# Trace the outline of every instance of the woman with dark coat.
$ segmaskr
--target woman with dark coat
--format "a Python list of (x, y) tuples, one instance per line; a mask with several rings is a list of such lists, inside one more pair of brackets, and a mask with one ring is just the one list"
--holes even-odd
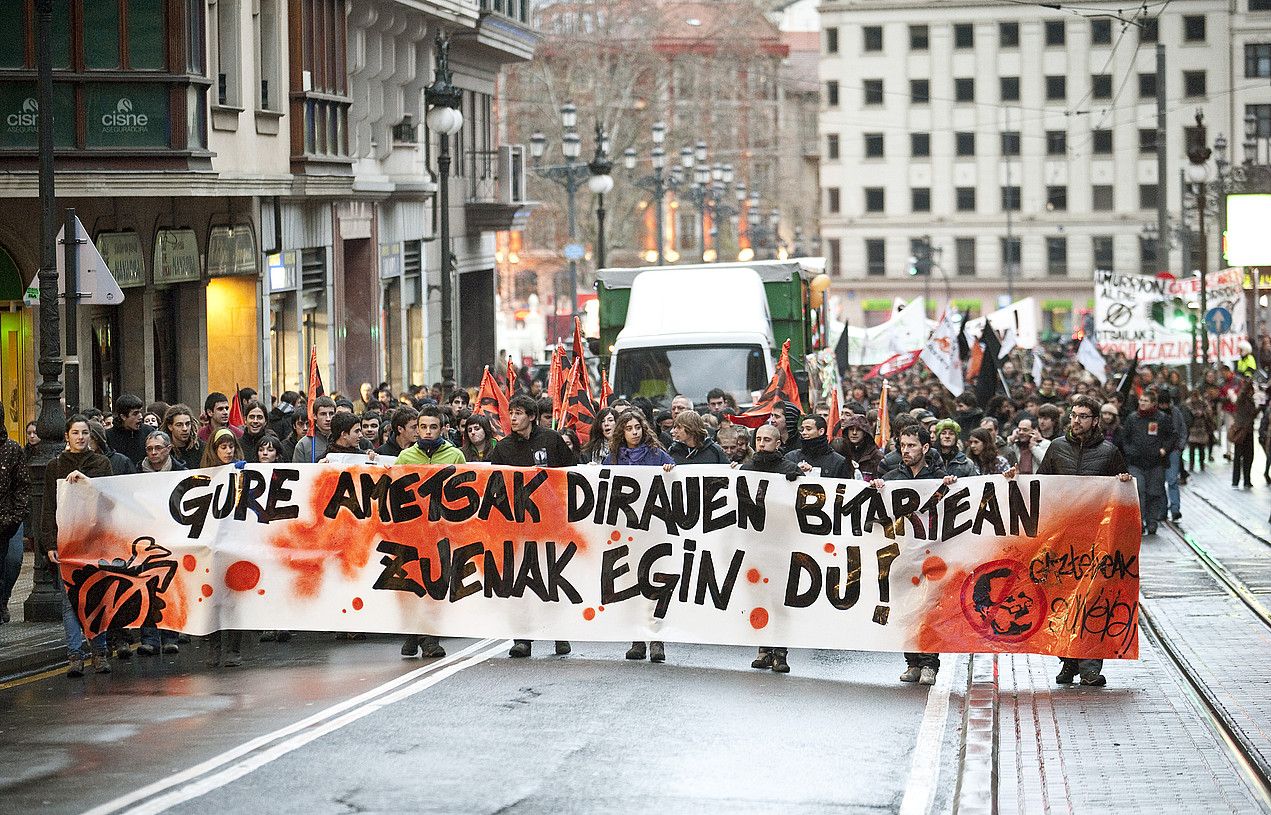
[(832, 443), (833, 448), (853, 464), (864, 480), (869, 481), (881, 474), (883, 455), (874, 442), (873, 432), (868, 419), (864, 416), (854, 413), (843, 422), (844, 430), (840, 438)]
[(1253, 385), (1251, 380), (1245, 379), (1241, 384), (1236, 400), (1234, 413), (1228, 436), (1234, 447), (1234, 457), (1232, 469), (1232, 489), (1240, 488), (1242, 479), (1244, 489), (1251, 489), (1251, 472), (1255, 438), (1254, 429), (1257, 412), (1252, 393)]
[(719, 445), (709, 438), (704, 421), (699, 414), (691, 410), (684, 410), (675, 417), (670, 431), (673, 441), (667, 452), (677, 465), (729, 464), (728, 458)]

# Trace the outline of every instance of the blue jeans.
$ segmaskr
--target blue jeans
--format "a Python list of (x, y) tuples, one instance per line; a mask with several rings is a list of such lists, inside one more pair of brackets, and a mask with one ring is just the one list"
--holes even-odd
[(1181, 512), (1179, 480), (1182, 462), (1181, 451), (1170, 451), (1165, 476), (1168, 510), (1172, 512)]
[[(7, 542), (7, 548), (3, 553), (3, 563), (0, 569), (0, 607), (7, 606), (13, 589), (20, 574), (23, 558), (23, 550), (24, 524), (19, 523)], [(0, 536), (9, 531), (10, 526), (2, 526), (0, 530)], [(0, 540), (0, 546), (5, 544)]]
[(155, 627), (143, 626), (140, 630), (140, 639), (142, 645), (152, 646), (157, 649), (161, 649), (163, 645), (170, 643), (176, 643), (178, 639), (178, 633), (159, 629)]
[[(80, 622), (69, 600), (64, 583), (59, 572), (54, 568), (54, 577), (53, 581), (61, 602), (63, 621), (68, 650), (73, 655), (90, 655), (85, 646), (87, 641)], [(107, 651), (106, 635), (104, 633), (92, 638), (91, 645), (93, 651)]]

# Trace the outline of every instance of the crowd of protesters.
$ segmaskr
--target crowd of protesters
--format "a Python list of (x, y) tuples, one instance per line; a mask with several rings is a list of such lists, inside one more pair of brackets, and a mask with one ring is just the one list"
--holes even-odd
[[(889, 378), (886, 406), (890, 440), (878, 447), (881, 379), (868, 380), (865, 369), (847, 369), (843, 378), (838, 427), (829, 426), (830, 404), (823, 398), (806, 414), (789, 402), (778, 403), (764, 425), (753, 431), (729, 419), (741, 413), (733, 394), (711, 389), (704, 405), (676, 395), (664, 411), (647, 399), (616, 396), (595, 413), (586, 445), (573, 429), (553, 427), (552, 398), (524, 370), (509, 401), (511, 432), (503, 436), (486, 415), (472, 410), (472, 392), (447, 382), (394, 395), (387, 385), (362, 384), (354, 400), (335, 394), (308, 401), (302, 393), (287, 390), (266, 406), (249, 387), (235, 396), (212, 392), (198, 409), (119, 395), (108, 413), (90, 408), (68, 417), (64, 450), (46, 469), (40, 546), (56, 549), (56, 480), (224, 466), (236, 462), (322, 462), (335, 453), (391, 458), (398, 464), (474, 463), (550, 467), (582, 465), (679, 467), (712, 464), (783, 475), (792, 481), (806, 475), (863, 480), (878, 488), (893, 480), (937, 479), (949, 484), (959, 478), (992, 474), (1105, 475), (1137, 482), (1145, 534), (1156, 534), (1159, 524), (1181, 518), (1180, 485), (1220, 457), (1232, 463), (1232, 488), (1250, 489), (1254, 446), (1271, 449), (1271, 408), (1252, 366), (1215, 365), (1189, 388), (1183, 369), (1143, 367), (1123, 358), (1108, 359), (1109, 380), (1102, 385), (1076, 360), (1073, 347), (1054, 344), (1038, 359), (1019, 349), (1002, 360), (989, 398), (977, 398), (973, 388), (954, 396), (920, 365)], [(57, 579), (63, 606), (71, 676), (110, 671), (110, 660), (179, 652), (184, 636), (151, 628), (87, 641)], [(27, 450), (0, 435), (0, 539), (9, 541), (0, 596), (4, 622), (8, 620), (7, 600), (21, 564), (23, 525), (29, 508), (25, 456), (38, 440), (33, 425), (27, 427)], [(241, 665), (244, 631), (228, 631), (207, 637), (208, 663), (226, 668)], [(1101, 660), (1064, 660), (1057, 682), (1102, 686)], [(940, 655), (910, 653), (901, 680), (929, 685), (935, 683)], [(402, 657), (438, 658), (446, 654), (439, 637), (422, 632), (404, 638)], [(761, 648), (751, 667), (786, 674), (790, 669), (786, 648)], [(662, 662), (668, 657), (663, 642), (636, 642), (625, 652), (626, 659)], [(516, 639), (509, 656), (530, 657), (533, 643)], [(266, 631), (258, 635), (263, 642), (287, 642), (290, 631)], [(570, 642), (555, 641), (554, 654), (570, 654)], [(1271, 485), (1271, 464), (1262, 477)]]

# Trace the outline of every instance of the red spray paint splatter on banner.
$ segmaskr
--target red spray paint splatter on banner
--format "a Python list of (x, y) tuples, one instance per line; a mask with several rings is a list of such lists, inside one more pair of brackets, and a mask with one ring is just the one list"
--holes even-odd
[(197, 561), (193, 555), (188, 554), (183, 557), (182, 562), (183, 568), (187, 571), (192, 572), (196, 569)]
[(203, 584), (201, 587), (201, 592), (204, 597), (211, 597), (213, 593), (213, 587), (207, 584)]
[(751, 584), (760, 582), (761, 574), (757, 568), (752, 568), (747, 571), (746, 577)]
[(596, 615), (596, 612), (594, 608), (588, 607), (583, 610), (583, 616), (585, 620), (590, 621), (594, 619)]
[(356, 611), (362, 610), (364, 606), (364, 601), (359, 597), (354, 597), (351, 604), (353, 609)]
[(769, 614), (765, 608), (760, 607), (752, 610), (749, 615), (750, 623), (754, 629), (762, 629), (769, 623)]
[(946, 576), (948, 569), (946, 562), (941, 558), (937, 556), (930, 556), (925, 559), (922, 564), (921, 571), (923, 576), (930, 580), (940, 580)]
[(257, 565), (249, 561), (240, 560), (230, 565), (226, 571), (225, 584), (229, 589), (236, 591), (250, 591), (258, 585), (261, 575), (261, 570)]

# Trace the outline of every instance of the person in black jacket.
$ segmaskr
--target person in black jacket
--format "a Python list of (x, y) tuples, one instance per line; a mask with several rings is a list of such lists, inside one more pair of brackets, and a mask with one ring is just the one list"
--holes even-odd
[(21, 445), (9, 438), (3, 408), (0, 404), (0, 546), (5, 547), (0, 565), (0, 623), (10, 622), (8, 602), (21, 570), (23, 559), (23, 535), (19, 533), (29, 513), (30, 481), (26, 454)]
[(709, 438), (707, 429), (702, 417), (691, 409), (686, 409), (677, 414), (673, 422), (670, 434), (673, 440), (667, 451), (677, 465), (720, 464), (729, 464), (728, 458), (718, 444)]
[(864, 415), (852, 414), (843, 421), (843, 434), (831, 444), (854, 468), (864, 480), (871, 480), (882, 472), (883, 453), (878, 449), (870, 422)]
[(1165, 468), (1168, 462), (1169, 451), (1175, 448), (1174, 425), (1172, 418), (1158, 409), (1154, 392), (1145, 390), (1138, 398), (1138, 410), (1125, 417), (1118, 442), (1131, 475), (1136, 479), (1144, 526), (1148, 535), (1155, 535), (1160, 521), (1165, 520), (1166, 506)]
[(110, 449), (127, 457), (132, 464), (134, 469), (139, 466), (144, 456), (145, 438), (150, 429), (143, 426), (143, 401), (133, 394), (122, 394), (114, 402), (113, 410), (115, 417), (113, 424), (106, 432), (105, 440)]
[(845, 457), (832, 449), (828, 436), (828, 426), (824, 417), (817, 415), (804, 415), (799, 422), (799, 431), (801, 439), (800, 449), (786, 453), (785, 458), (799, 466), (801, 472), (818, 477), (852, 479), (855, 474), (855, 469)]
[(203, 454), (203, 445), (197, 437), (192, 409), (184, 404), (174, 404), (165, 413), (161, 427), (173, 441), (172, 455), (181, 461), (187, 469), (196, 469), (200, 467)]
[[(792, 482), (802, 475), (802, 471), (797, 464), (782, 455), (780, 451), (781, 439), (779, 430), (771, 425), (764, 425), (756, 430), (755, 437), (756, 452), (747, 463), (740, 466), (741, 470), (780, 474)], [(754, 669), (769, 669), (778, 673), (788, 673), (790, 669), (788, 662), (788, 649), (784, 647), (760, 647), (757, 657), (751, 664)]]
[[(499, 441), (488, 460), (491, 465), (504, 465), (526, 467), (566, 467), (578, 464), (577, 456), (567, 445), (558, 432), (538, 426), (539, 406), (537, 400), (519, 393), (509, 401), (509, 410), (512, 432)], [(509, 657), (520, 658), (531, 656), (532, 640), (517, 639), (509, 653)], [(570, 642), (557, 640), (555, 644), (555, 653), (562, 656), (571, 652)]]
[[(137, 468), (128, 456), (114, 450), (108, 442), (109, 432), (99, 421), (89, 421), (90, 433), (90, 445), (93, 451), (103, 455), (110, 461), (113, 475), (136, 474)], [(144, 459), (144, 439), (142, 447)]]
[[(1038, 469), (1038, 475), (1114, 476), (1124, 483), (1131, 478), (1125, 459), (1119, 449), (1105, 438), (1099, 423), (1100, 406), (1094, 399), (1086, 395), (1074, 396), (1069, 415), (1069, 424), (1066, 433), (1052, 441)], [(1101, 687), (1107, 683), (1101, 672), (1103, 660), (1061, 658), (1062, 668), (1055, 680), (1061, 684), (1070, 684), (1079, 673), (1082, 685)]]
[[(897, 446), (901, 456), (901, 464), (870, 483), (874, 488), (882, 489), (887, 481), (904, 480), (926, 480), (939, 479), (947, 486), (956, 482), (956, 476), (946, 474), (942, 467), (942, 459), (929, 457), (930, 447), (930, 437), (925, 429), (918, 425), (909, 425), (899, 431)], [(907, 667), (900, 677), (901, 682), (917, 682), (924, 685), (934, 685), (940, 665), (939, 654), (906, 652), (905, 656)]]
[(419, 413), (412, 407), (400, 407), (391, 414), (390, 427), (385, 442), (376, 449), (377, 455), (395, 457), (418, 442), (418, 425)]

